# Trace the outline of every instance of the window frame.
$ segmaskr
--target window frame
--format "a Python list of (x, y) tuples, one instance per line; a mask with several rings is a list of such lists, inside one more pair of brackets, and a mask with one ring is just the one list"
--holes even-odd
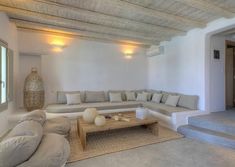
[(9, 76), (7, 75), (9, 75), (8, 70), (8, 65), (9, 63), (8, 58), (9, 60), (8, 55), (8, 44), (4, 41), (0, 39), (0, 98), (1, 100), (2, 85), (3, 83), (1, 82), (2, 72), (1, 64), (2, 60), (1, 53), (1, 47), (2, 47), (6, 48), (6, 84), (5, 82), (6, 90), (6, 102), (2, 103), (1, 102), (0, 100), (0, 112), (8, 109), (8, 90), (9, 92), (8, 88), (9, 80), (8, 81)]

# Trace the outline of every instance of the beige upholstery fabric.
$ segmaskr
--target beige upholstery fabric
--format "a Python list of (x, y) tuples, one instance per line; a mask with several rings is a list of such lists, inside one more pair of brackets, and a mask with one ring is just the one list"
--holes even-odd
[(32, 154), (34, 153), (38, 146), (41, 140), (43, 131), (41, 126), (40, 123), (33, 121), (26, 121), (19, 123), (7, 136), (0, 144), (0, 167), (11, 167), (16, 166), (22, 163), (31, 157)]
[(152, 95), (151, 93), (145, 91), (142, 93), (147, 95), (147, 101), (151, 101)]
[(146, 93), (138, 93), (137, 96), (136, 101), (147, 101), (148, 99), (148, 94)]
[(173, 115), (171, 114), (175, 112), (181, 112), (188, 111), (190, 110), (185, 108), (179, 107), (174, 107), (166, 105), (162, 103), (157, 104), (157, 103), (150, 102), (147, 102), (143, 103), (143, 106), (152, 110), (168, 116), (169, 116)]
[(35, 110), (33, 111), (32, 111), (28, 113), (24, 116), (21, 118), (19, 122), (28, 121), (32, 120), (35, 121), (36, 121), (42, 125), (43, 125), (46, 119), (46, 114), (44, 110)]
[(63, 136), (56, 134), (50, 133), (52, 134), (47, 134), (43, 136), (42, 140), (37, 150), (28, 161), (25, 162), (18, 166), (19, 167), (60, 167), (64, 165), (62, 164), (65, 164), (69, 156), (70, 152), (70, 147), (68, 142)]
[(110, 92), (109, 95), (110, 102), (122, 102), (123, 101), (121, 95), (121, 93), (114, 93)]
[[(113, 93), (121, 93), (121, 95), (122, 101), (126, 101), (125, 91), (123, 90), (110, 90), (109, 89), (108, 94)], [(109, 100), (110, 100), (110, 99), (109, 98)]]
[(104, 91), (86, 91), (85, 94), (85, 102), (89, 103), (96, 102), (102, 102), (106, 101), (105, 95)]
[(158, 93), (154, 93), (151, 101), (156, 103), (160, 103), (161, 100), (163, 95)]
[(174, 95), (168, 95), (167, 99), (165, 103), (167, 105), (169, 105), (175, 107), (177, 106), (180, 96)]
[(81, 97), (80, 93), (74, 94), (76, 93), (72, 94), (66, 94), (66, 98), (67, 102), (68, 105), (79, 104), (81, 103)]
[(126, 100), (129, 101), (135, 101), (136, 99), (135, 92), (126, 91), (125, 93), (126, 97)]
[(66, 104), (67, 103), (66, 94), (77, 94), (81, 92), (79, 91), (58, 91), (57, 94), (57, 103), (60, 104)]
[(198, 98), (199, 100), (198, 96), (192, 95), (180, 95), (180, 100), (179, 98), (178, 106), (188, 108), (193, 110), (197, 110), (198, 106)]
[(107, 102), (89, 103), (83, 103), (78, 105), (74, 105), (56, 104), (52, 104), (47, 106), (46, 111), (52, 113), (61, 113), (78, 112), (82, 112), (87, 108), (95, 108), (99, 110), (115, 109), (130, 108), (135, 108), (141, 106), (141, 103), (136, 101), (125, 101), (121, 102), (113, 103)]
[(69, 132), (71, 127), (69, 118), (65, 117), (55, 117), (57, 118), (47, 119), (47, 120), (44, 125), (43, 127), (44, 133), (54, 133), (62, 135), (67, 136)]
[(169, 92), (162, 91), (163, 96), (161, 100), (162, 103), (165, 103), (167, 99), (168, 95), (179, 95), (177, 93)]

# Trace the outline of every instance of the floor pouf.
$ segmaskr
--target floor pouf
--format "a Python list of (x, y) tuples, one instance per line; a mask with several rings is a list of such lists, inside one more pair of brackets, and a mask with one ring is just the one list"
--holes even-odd
[(17, 167), (60, 167), (64, 165), (69, 157), (70, 153), (70, 147), (68, 141), (61, 135), (50, 133), (44, 135), (39, 146), (37, 150), (28, 161), (26, 161)]
[(45, 122), (43, 127), (44, 129), (44, 133), (54, 133), (62, 135), (67, 136), (71, 128), (71, 126), (69, 118), (65, 117), (57, 117), (55, 118), (49, 119)]

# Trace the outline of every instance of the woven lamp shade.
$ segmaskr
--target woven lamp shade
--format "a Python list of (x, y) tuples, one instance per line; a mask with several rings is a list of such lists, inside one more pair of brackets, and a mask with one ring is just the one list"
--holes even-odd
[(26, 78), (24, 84), (24, 106), (28, 112), (29, 111), (30, 111), (38, 109), (42, 109), (44, 105), (44, 100), (45, 96), (43, 84), (43, 80), (42, 79), (37, 72), (37, 70), (36, 68), (32, 68), (31, 72)]

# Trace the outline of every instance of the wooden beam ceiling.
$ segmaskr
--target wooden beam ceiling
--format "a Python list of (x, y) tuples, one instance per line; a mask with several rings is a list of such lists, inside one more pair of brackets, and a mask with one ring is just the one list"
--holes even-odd
[[(0, 0), (0, 11), (7, 13), (11, 20), (16, 23), (17, 27), (26, 30), (53, 32), (62, 32), (66, 34), (72, 33), (72, 35), (82, 37), (117, 42), (122, 42), (133, 43), (143, 45), (157, 45), (161, 41), (169, 40), (175, 36), (184, 35), (189, 29), (204, 27), (211, 20), (222, 17), (230, 18), (234, 16), (234, 13), (230, 11), (225, 7), (219, 7), (218, 2), (195, 0), (135, 0), (29, 0), (25, 1), (7, 0)], [(235, 8), (232, 4), (229, 8)], [(169, 10), (165, 7), (169, 5)], [(189, 11), (184, 12), (185, 8)], [(189, 13), (192, 9), (193, 13)]]
[(218, 16), (227, 18), (231, 18), (235, 16), (235, 13), (233, 13), (225, 9), (223, 9), (217, 6), (202, 0), (176, 0), (174, 1), (180, 2), (187, 5), (198, 9), (206, 12), (214, 14)]

